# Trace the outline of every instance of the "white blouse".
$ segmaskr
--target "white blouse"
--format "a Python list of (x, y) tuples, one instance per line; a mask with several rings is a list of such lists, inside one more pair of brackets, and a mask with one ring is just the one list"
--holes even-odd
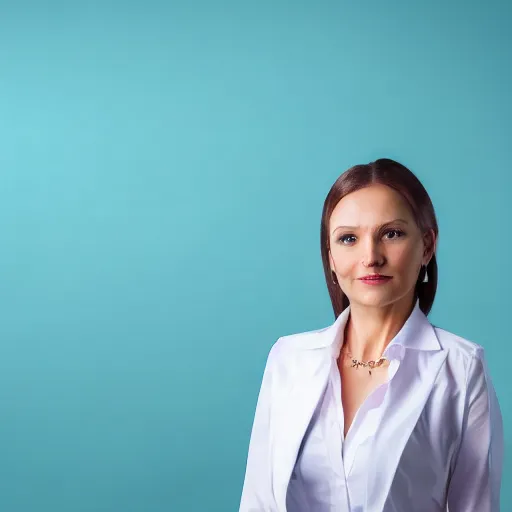
[(280, 337), (270, 349), (258, 398), (249, 445), (239, 512), (447, 512), (499, 512), (504, 442), (501, 412), (482, 347), (449, 331), (433, 326), (421, 310), (417, 301), (411, 315), (383, 353), (390, 361), (387, 381), (372, 392), (359, 408), (345, 439), (340, 375), (336, 363), (350, 311), (350, 305), (327, 328)]
[(346, 508), (340, 504), (346, 501), (340, 499), (340, 495), (346, 494), (351, 512), (362, 512), (366, 497), (366, 481), (362, 476), (371, 462), (371, 441), (379, 425), (383, 402), (390, 382), (398, 370), (405, 349), (400, 343), (400, 337), (395, 337), (382, 355), (391, 361), (388, 367), (388, 379), (371, 393), (358, 409), (345, 439), (344, 434), (344, 415), (341, 397), (341, 381), (337, 363), (339, 347), (333, 354), (328, 383), (303, 440), (291, 478), (287, 494), (287, 512), (346, 512)]

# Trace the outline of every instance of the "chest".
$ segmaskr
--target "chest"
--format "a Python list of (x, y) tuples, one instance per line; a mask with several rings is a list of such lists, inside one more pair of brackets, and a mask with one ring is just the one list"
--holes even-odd
[[(369, 489), (387, 488), (378, 479), (387, 474), (392, 481), (383, 512), (405, 510), (409, 512), (423, 512), (425, 503), (433, 503), (429, 510), (439, 512), (445, 502), (445, 485), (449, 477), (451, 461), (456, 450), (460, 431), (456, 389), (451, 389), (444, 383), (435, 386), (419, 412), (419, 417), (407, 422), (391, 419), (382, 405), (383, 418), (374, 407), (358, 417), (345, 441), (340, 435), (341, 424), (336, 413), (342, 409), (335, 391), (336, 380), (332, 378), (329, 386), (314, 414), (304, 437), (292, 475), (288, 497), (288, 510), (293, 512), (345, 510), (342, 505), (343, 500), (364, 511)], [(381, 444), (376, 439), (379, 430), (389, 431), (395, 443), (386, 445), (384, 451), (376, 451)], [(393, 401), (386, 406), (391, 410), (401, 409), (398, 402)], [(366, 387), (367, 393), (379, 384), (375, 382)], [(348, 377), (348, 381), (355, 385), (362, 382)], [(404, 431), (409, 431), (401, 442), (400, 437)], [(375, 466), (376, 472), (368, 471)], [(361, 412), (367, 409), (364, 403)], [(370, 399), (379, 394), (377, 391)]]
[(346, 437), (349, 430), (358, 411), (364, 403), (377, 389), (388, 381), (388, 372), (389, 364), (372, 370), (371, 375), (366, 368), (356, 368), (339, 363), (338, 368), (340, 377), (341, 393), (344, 421), (344, 437)]

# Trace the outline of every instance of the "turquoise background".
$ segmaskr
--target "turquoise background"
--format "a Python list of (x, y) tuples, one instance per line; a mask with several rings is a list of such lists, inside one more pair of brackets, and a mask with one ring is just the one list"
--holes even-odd
[[(484, 346), (502, 408), (510, 457), (512, 399), (508, 393), (510, 370), (510, 271), (512, 71), (511, 2), (283, 2), (155, 2), (119, 2), (0, 2), (0, 510), (7, 512), (87, 512), (237, 511), (250, 430), (266, 354), (278, 336), (324, 327), (334, 320), (323, 277), (319, 245), (320, 216), (324, 198), (337, 176), (350, 166), (384, 156), (401, 160), (419, 176), (431, 194), (439, 219), (439, 290), (430, 321)], [(503, 477), (502, 510), (512, 510), (512, 468), (507, 459)]]

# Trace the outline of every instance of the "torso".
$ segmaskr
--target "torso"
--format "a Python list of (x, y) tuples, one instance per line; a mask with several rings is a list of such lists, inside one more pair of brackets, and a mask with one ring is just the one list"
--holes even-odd
[(340, 372), (342, 393), (342, 400), (344, 416), (344, 437), (346, 437), (357, 411), (369, 395), (382, 384), (386, 382), (388, 378), (388, 372), (389, 362), (387, 361), (381, 366), (372, 370), (370, 375), (367, 368), (354, 368), (350, 366), (350, 361), (344, 360), (342, 355), (338, 361), (338, 368)]

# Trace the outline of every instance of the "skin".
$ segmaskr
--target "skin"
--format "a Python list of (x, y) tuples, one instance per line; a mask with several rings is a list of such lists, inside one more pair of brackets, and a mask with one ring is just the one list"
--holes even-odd
[[(357, 410), (368, 395), (387, 378), (387, 364), (373, 370), (371, 377), (365, 369), (352, 368), (345, 354), (348, 349), (353, 357), (362, 361), (377, 360), (408, 318), (414, 306), (414, 290), (422, 264), (426, 266), (435, 252), (436, 241), (433, 229), (423, 234), (416, 224), (408, 204), (397, 191), (384, 185), (375, 184), (347, 195), (338, 202), (329, 220), (329, 257), (331, 270), (335, 272), (339, 285), (350, 301), (350, 315), (344, 332), (344, 343), (338, 364), (342, 382), (342, 398), (344, 406), (346, 436)], [(393, 277), (386, 284), (372, 286), (364, 283), (359, 278), (371, 273), (378, 273)]]

